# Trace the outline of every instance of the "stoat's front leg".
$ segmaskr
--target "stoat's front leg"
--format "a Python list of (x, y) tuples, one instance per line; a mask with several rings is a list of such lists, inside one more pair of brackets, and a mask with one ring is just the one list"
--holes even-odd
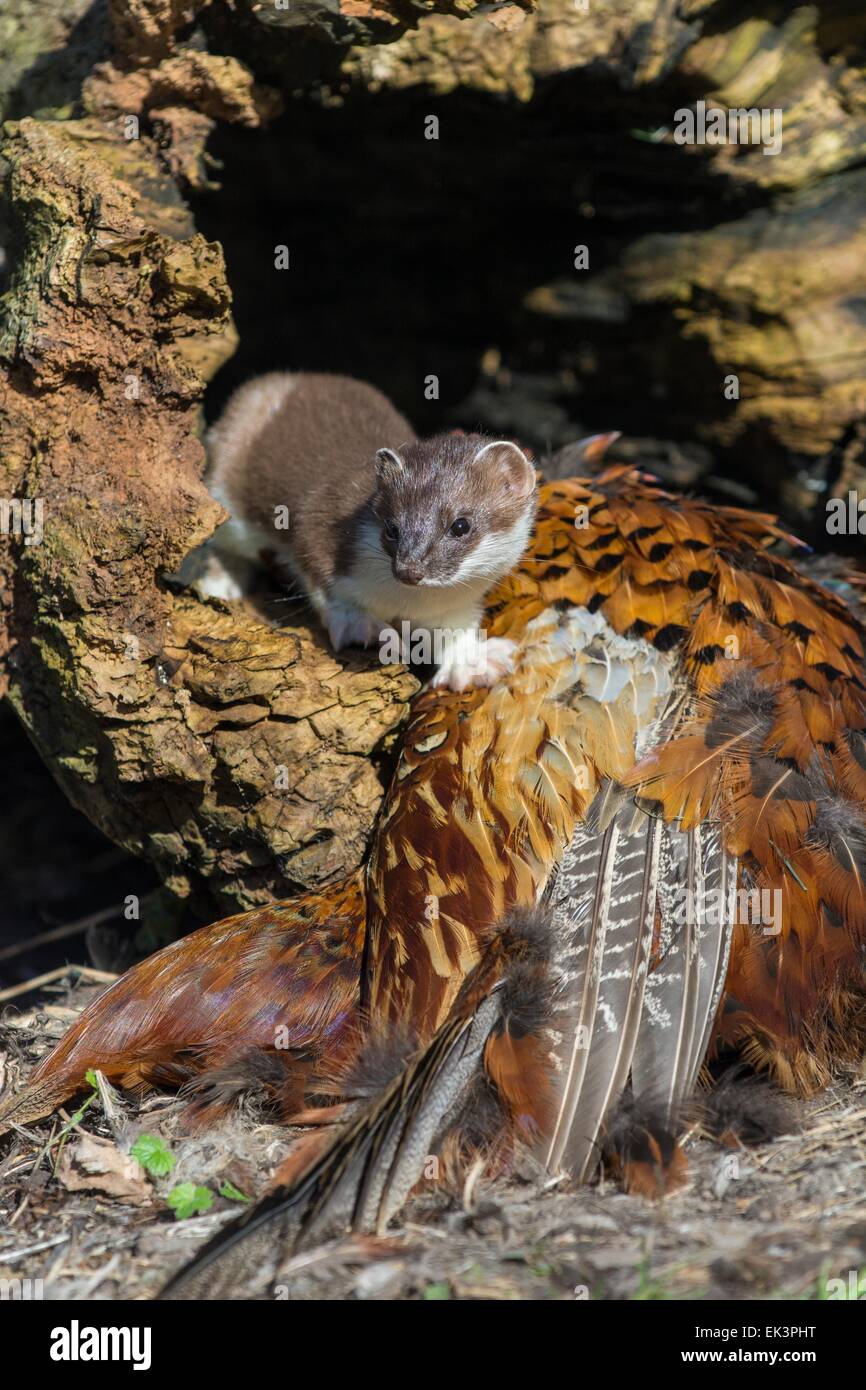
[(255, 571), (253, 564), (236, 555), (225, 555), (207, 543), (186, 559), (178, 572), (178, 576), (205, 598), (211, 597), (226, 600), (237, 600), (243, 598), (254, 587)]
[(474, 687), (488, 687), (493, 685), (513, 669), (516, 643), (507, 639), (488, 637), (484, 630), (477, 626), (448, 630), (444, 635), (443, 659), (432, 681), (434, 687), (460, 691)]
[(366, 647), (380, 642), (383, 625), (379, 620), (350, 603), (328, 597), (320, 611), (328, 631), (333, 649), (336, 653), (346, 646), (355, 645)]

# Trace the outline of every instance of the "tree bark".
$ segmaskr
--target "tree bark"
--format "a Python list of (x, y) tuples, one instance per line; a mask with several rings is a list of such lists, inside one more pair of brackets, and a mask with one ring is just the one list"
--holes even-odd
[[(515, 12), (492, 37), (487, 19), (434, 16), (386, 48), (351, 50), (343, 70), (364, 84), (409, 89), (424, 85), (440, 96), (463, 86), (527, 100), (565, 80), (589, 84), (588, 107), (633, 106), (643, 139), (674, 146), (675, 112), (703, 100), (712, 107), (782, 111), (782, 154), (769, 156), (752, 144), (682, 146), (680, 182), (666, 190), (674, 219), (678, 201), (703, 199), (707, 230), (667, 232), (635, 239), (602, 275), (573, 275), (535, 289), (526, 303), (555, 336), (577, 377), (583, 402), (604, 381), (606, 398), (640, 389), (664, 409), (669, 429), (742, 456), (745, 476), (759, 467), (772, 499), (802, 526), (822, 517), (826, 488), (840, 495), (852, 486), (866, 497), (866, 429), (866, 247), (863, 224), (866, 188), (861, 167), (866, 146), (866, 16), (845, 3), (771, 7), (760, 17), (726, 0), (618, 0), (582, 9), (571, 0), (544, 0), (535, 13)], [(623, 158), (622, 137), (614, 130), (608, 155), (614, 169)], [(731, 377), (737, 378), (737, 396), (725, 395)], [(592, 359), (590, 381), (580, 364)]]
[(98, 119), (43, 123), (26, 118), (10, 128), (5, 148), (12, 201), (22, 225), (1, 348), (5, 365), (0, 391), (4, 498), (42, 506), (42, 537), (6, 534), (0, 555), (3, 608), (2, 642), (9, 698), (68, 797), (118, 843), (150, 860), (178, 899), (197, 893), (199, 910), (243, 908), (348, 871), (360, 863), (383, 788), (371, 758), (398, 724), (417, 682), (401, 668), (372, 668), (363, 659), (339, 660), (303, 625), (276, 631), (250, 610), (229, 612), (174, 591), (166, 578), (223, 516), (202, 485), (203, 450), (197, 436), (202, 387), (235, 343), (221, 249), (195, 233), (192, 221), (147, 140), (127, 140)]

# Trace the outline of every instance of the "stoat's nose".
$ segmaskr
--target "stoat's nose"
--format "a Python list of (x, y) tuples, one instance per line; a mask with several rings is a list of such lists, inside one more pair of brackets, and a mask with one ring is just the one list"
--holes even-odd
[(402, 583), (413, 586), (418, 585), (423, 577), (422, 571), (414, 566), (397, 562), (394, 565), (394, 573), (397, 579)]

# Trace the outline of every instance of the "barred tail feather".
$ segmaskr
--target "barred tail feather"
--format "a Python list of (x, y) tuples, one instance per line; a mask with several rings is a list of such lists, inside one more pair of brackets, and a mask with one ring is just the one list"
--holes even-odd
[(631, 1073), (636, 1097), (651, 1097), (671, 1113), (691, 1095), (708, 1045), (726, 974), (733, 926), (730, 909), (730, 889), (736, 874), (736, 864), (722, 849), (718, 826), (705, 825), (686, 831), (670, 824), (664, 826), (661, 908), (660, 961), (649, 975), (644, 1010)]
[(564, 1165), (577, 1181), (590, 1178), (600, 1157), (599, 1135), (606, 1116), (627, 1082), (639, 1026), (654, 926), (661, 830), (660, 823), (639, 813), (630, 805), (622, 809), (599, 836), (581, 827), (565, 854), (556, 883), (556, 925), (554, 963), (561, 977), (553, 1018), (556, 1111), (541, 1151), (545, 1163), (552, 1171)]

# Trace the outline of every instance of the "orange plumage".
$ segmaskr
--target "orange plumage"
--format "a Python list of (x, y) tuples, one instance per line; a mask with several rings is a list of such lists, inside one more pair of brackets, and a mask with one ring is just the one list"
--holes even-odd
[[(0, 1123), (43, 1115), (77, 1088), (89, 1066), (126, 1085), (176, 1084), (256, 1053), (282, 1054), (276, 1092), (285, 1113), (298, 1103), (311, 1078), (328, 1073), (364, 1028), (404, 1030), (422, 1049), (446, 1027), (502, 916), (556, 894), (557, 876), (570, 853), (576, 882), (596, 863), (614, 875), (624, 846), (643, 857), (645, 919), (628, 926), (631, 996), (620, 995), (629, 1048), (608, 1059), (605, 1084), (591, 1102), (603, 1119), (651, 1034), (646, 1012), (671, 943), (665, 866), (680, 864), (672, 884), (714, 882), (774, 905), (773, 921), (734, 919), (712, 951), (724, 997), (696, 983), (688, 1005), (689, 1057), (678, 1053), (678, 1085), (692, 1075), (713, 1024), (711, 1048), (734, 1047), (792, 1091), (806, 1094), (826, 1083), (834, 1066), (862, 1058), (866, 1024), (866, 630), (852, 610), (771, 548), (787, 538), (771, 517), (671, 497), (642, 474), (616, 468), (596, 479), (543, 486), (536, 531), (526, 557), (489, 598), (488, 630), (521, 644), (515, 672), (495, 688), (456, 694), (428, 691), (417, 697), (364, 873), (312, 897), (257, 910), (208, 927), (134, 968), (87, 1010), (19, 1097), (0, 1102)], [(530, 1099), (522, 1076), (539, 1067), (543, 1036), (511, 1038), (505, 1028), (484, 1046), (488, 1075), (516, 1114)], [(596, 901), (586, 931), (600, 946), (616, 925), (591, 882)], [(598, 987), (583, 965), (575, 1007), (584, 1021)], [(697, 981), (706, 966), (683, 947)], [(291, 1040), (283, 1050), (274, 1041), (282, 1024)], [(710, 949), (699, 928), (693, 950)]]

